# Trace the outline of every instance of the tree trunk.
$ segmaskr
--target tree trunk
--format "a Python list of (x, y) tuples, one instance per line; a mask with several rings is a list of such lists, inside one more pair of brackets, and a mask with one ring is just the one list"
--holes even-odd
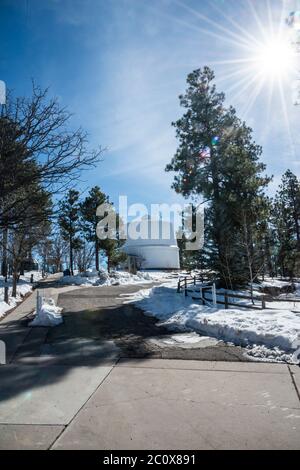
[(12, 297), (16, 298), (17, 294), (17, 289), (18, 275), (18, 271), (16, 267), (14, 267), (13, 276), (12, 294)]
[(295, 229), (296, 233), (297, 243), (297, 251), (300, 251), (300, 230), (298, 218), (297, 213), (295, 213), (294, 216)]
[(99, 251), (98, 240), (96, 240), (95, 245), (95, 267), (98, 272), (99, 270)]
[(297, 242), (297, 251), (300, 251), (300, 234), (299, 217), (298, 210), (297, 197), (295, 193), (295, 188), (293, 183), (291, 187), (290, 186), (293, 206), (293, 216), (295, 227), (296, 236)]
[(6, 228), (4, 228), (2, 234), (2, 256), (1, 275), (4, 277), (8, 276), (7, 275), (7, 249), (8, 233), (8, 229)]
[(274, 276), (274, 268), (271, 256), (270, 241), (268, 237), (269, 236), (265, 237), (265, 248), (267, 264), (267, 267), (269, 275), (273, 278)]
[(70, 271), (72, 276), (74, 275), (73, 266), (73, 241), (71, 236), (70, 239)]

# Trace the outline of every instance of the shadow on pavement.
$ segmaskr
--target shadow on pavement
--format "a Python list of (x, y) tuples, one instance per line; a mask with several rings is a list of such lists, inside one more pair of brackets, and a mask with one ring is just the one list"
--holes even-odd
[[(9, 366), (0, 366), (0, 402), (27, 391), (30, 393), (35, 387), (47, 387), (51, 384), (61, 381), (74, 368), (82, 366), (93, 368), (112, 365), (120, 358), (154, 358), (210, 360), (245, 361), (240, 348), (221, 346), (184, 349), (177, 347), (160, 347), (159, 340), (171, 334), (169, 329), (156, 325), (156, 318), (144, 315), (142, 311), (130, 304), (122, 304), (124, 298), (118, 296), (121, 294), (134, 292), (146, 286), (126, 286), (83, 288), (60, 294), (58, 304), (64, 308), (63, 313), (64, 323), (53, 328), (34, 327), (29, 329), (27, 325), (30, 318), (10, 322), (0, 331), (0, 338), (6, 342)], [(150, 342), (155, 337), (159, 341)]]

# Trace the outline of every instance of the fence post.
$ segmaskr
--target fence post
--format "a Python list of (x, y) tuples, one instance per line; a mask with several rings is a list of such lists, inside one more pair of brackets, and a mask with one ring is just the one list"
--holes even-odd
[(202, 305), (205, 305), (204, 298), (204, 293), (202, 289), (202, 287), (200, 287), (200, 296), (202, 303)]
[(4, 289), (4, 302), (8, 304), (9, 302), (9, 288), (6, 286)]
[(180, 279), (178, 280), (177, 293), (180, 293), (181, 288)]
[(185, 295), (187, 298), (187, 278), (185, 278)]
[(36, 303), (36, 314), (40, 314), (39, 313), (41, 309), (41, 305), (42, 303), (41, 301), (42, 299), (40, 294), (38, 290), (37, 292)]
[(228, 294), (226, 290), (224, 294), (225, 309), (228, 309)]
[(265, 309), (266, 307), (266, 305), (265, 298), (262, 298), (262, 309)]
[(216, 306), (217, 306), (216, 290), (216, 286), (214, 282), (212, 288), (212, 289), (213, 305)]
[(194, 276), (194, 284), (196, 287), (196, 276)]

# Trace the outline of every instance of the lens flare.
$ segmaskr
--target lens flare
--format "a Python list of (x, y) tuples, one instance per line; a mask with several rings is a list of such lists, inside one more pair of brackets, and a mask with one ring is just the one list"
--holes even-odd
[(258, 74), (266, 79), (288, 79), (294, 67), (294, 52), (288, 40), (284, 38), (275, 37), (260, 45), (253, 59)]
[(220, 140), (219, 136), (214, 136), (216, 137), (213, 137), (211, 142), (212, 146), (216, 146), (218, 145)]

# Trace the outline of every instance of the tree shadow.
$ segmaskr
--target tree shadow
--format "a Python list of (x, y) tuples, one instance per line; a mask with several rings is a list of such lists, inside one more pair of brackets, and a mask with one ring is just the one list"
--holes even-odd
[[(28, 323), (31, 319), (30, 315), (24, 319), (9, 322), (5, 324), (4, 328), (0, 328), (0, 337), (7, 345), (8, 364), (0, 367), (0, 403), (15, 396), (62, 381), (72, 369), (85, 366), (91, 368), (113, 366), (120, 357), (124, 360), (133, 358), (142, 359), (154, 358), (218, 360), (218, 356), (213, 356), (212, 351), (204, 353), (204, 349), (184, 350), (164, 347), (163, 351), (155, 342), (148, 341), (152, 338), (162, 338), (171, 334), (170, 330), (162, 326), (158, 326), (155, 318), (146, 315), (139, 309), (132, 304), (123, 304), (121, 294), (134, 292), (144, 287), (140, 286), (123, 286), (100, 288), (83, 288), (59, 294), (58, 304), (63, 307), (63, 324), (52, 328), (35, 327), (28, 329)], [(228, 360), (243, 360), (236, 348), (232, 348)], [(219, 349), (221, 355), (219, 360), (224, 360), (224, 353)]]

